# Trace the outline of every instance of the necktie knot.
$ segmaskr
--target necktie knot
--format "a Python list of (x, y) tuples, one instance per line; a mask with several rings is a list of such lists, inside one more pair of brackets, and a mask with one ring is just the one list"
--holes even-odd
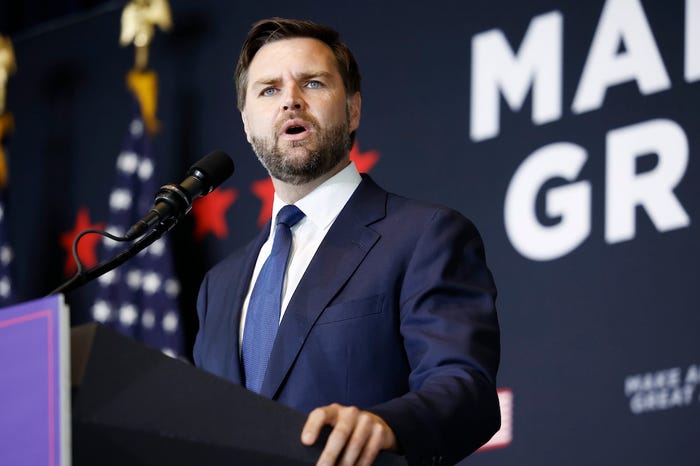
[(283, 224), (290, 228), (300, 221), (305, 215), (297, 206), (289, 204), (291, 205), (285, 205), (279, 212), (277, 216), (277, 225)]

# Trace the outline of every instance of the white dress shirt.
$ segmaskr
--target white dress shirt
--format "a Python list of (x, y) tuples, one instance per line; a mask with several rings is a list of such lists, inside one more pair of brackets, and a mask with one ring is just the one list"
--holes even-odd
[[(283, 286), (281, 303), (280, 322), (283, 317), (287, 306), (302, 277), (326, 234), (345, 205), (361, 181), (361, 177), (354, 164), (350, 163), (347, 167), (326, 181), (295, 204), (306, 216), (291, 228), (292, 236), (292, 244)], [(269, 237), (260, 250), (243, 306), (240, 323), (239, 346), (242, 341), (249, 302), (254, 284), (265, 261), (270, 253), (274, 238), (276, 216), (285, 204), (275, 192), (272, 215), (273, 221)]]

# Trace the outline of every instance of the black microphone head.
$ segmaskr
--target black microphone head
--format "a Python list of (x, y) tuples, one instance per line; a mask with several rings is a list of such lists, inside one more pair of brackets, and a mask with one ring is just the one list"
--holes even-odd
[(231, 158), (224, 152), (220, 150), (215, 150), (205, 156), (197, 162), (189, 169), (188, 174), (201, 179), (206, 188), (205, 194), (216, 188), (233, 174), (234, 170), (234, 164)]

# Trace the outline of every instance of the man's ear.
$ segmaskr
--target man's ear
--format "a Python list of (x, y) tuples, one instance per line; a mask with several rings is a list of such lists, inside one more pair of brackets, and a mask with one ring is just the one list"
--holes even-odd
[(241, 112), (241, 116), (243, 124), (243, 128), (246, 135), (246, 137), (249, 143), (251, 143), (251, 138), (249, 133), (248, 124), (248, 120), (244, 110), (242, 111)]
[(361, 108), (361, 96), (360, 92), (356, 92), (356, 93), (348, 99), (349, 113), (349, 128), (350, 132), (356, 131), (360, 124)]

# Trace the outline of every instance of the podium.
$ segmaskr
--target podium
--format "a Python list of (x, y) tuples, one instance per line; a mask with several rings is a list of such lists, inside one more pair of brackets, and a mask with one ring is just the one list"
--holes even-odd
[(68, 361), (69, 328), (68, 313), (61, 294), (0, 309), (0, 465), (25, 466), (58, 466), (69, 465), (71, 460), (70, 435), (70, 403)]
[[(315, 464), (329, 431), (312, 447), (301, 445), (300, 435), (306, 416), (302, 413), (248, 391), (241, 387), (198, 369), (182, 361), (170, 358), (99, 324), (85, 324), (71, 330), (71, 369), (73, 460), (75, 466), (100, 465), (104, 466), (207, 465), (228, 465), (261, 466), (282, 465), (299, 466)], [(374, 464), (383, 466), (406, 465), (405, 460), (398, 455), (382, 452)]]

